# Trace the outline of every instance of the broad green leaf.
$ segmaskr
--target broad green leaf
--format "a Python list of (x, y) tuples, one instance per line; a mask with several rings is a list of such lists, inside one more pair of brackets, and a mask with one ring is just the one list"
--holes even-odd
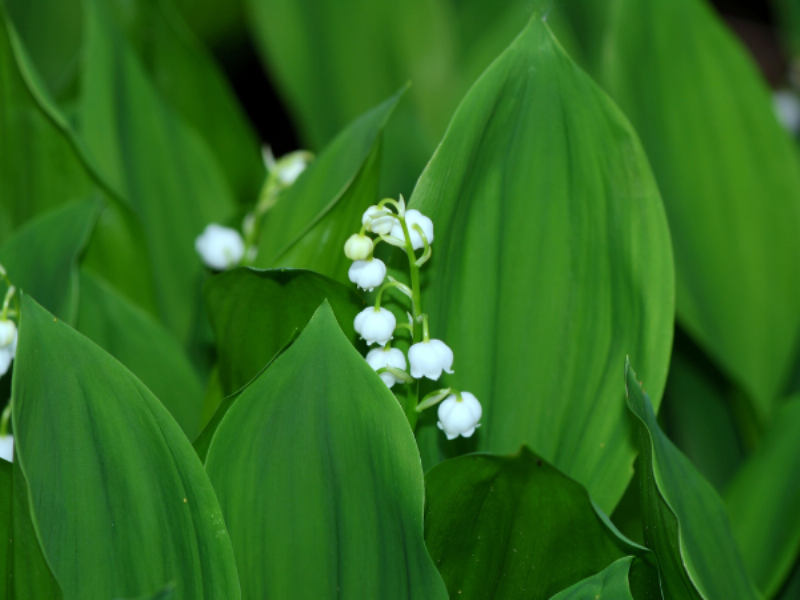
[(747, 461), (725, 491), (724, 497), (734, 534), (749, 574), (766, 597), (774, 597), (800, 556), (800, 462), (800, 397), (795, 397), (778, 411), (772, 424), (766, 431), (761, 445)]
[(403, 411), (391, 393), (344, 336), (329, 305), (324, 302), (297, 341), (242, 393), (221, 422), (209, 449), (205, 467), (217, 493), (234, 546), (244, 598), (326, 598), (447, 599), (447, 592), (426, 550), (423, 538), (423, 478), (419, 455)]
[(12, 283), (17, 287), (32, 295), (58, 317), (72, 324), (77, 319), (78, 303), (78, 261), (96, 221), (99, 205), (94, 199), (55, 208), (26, 223), (0, 250), (0, 262), (5, 268)]
[(700, 474), (720, 492), (731, 479), (745, 459), (744, 443), (738, 430), (731, 399), (732, 394), (731, 385), (710, 360), (680, 331), (675, 340), (667, 385), (659, 414), (665, 431), (678, 448), (689, 458)]
[(722, 501), (713, 488), (695, 469), (690, 462), (672, 443), (659, 428), (651, 401), (626, 360), (625, 369), (627, 405), (638, 420), (640, 460), (641, 499), (646, 546), (655, 552), (658, 561), (665, 598), (719, 600), (757, 599), (761, 597), (746, 571), (734, 539)]
[(169, 585), (160, 591), (152, 594), (146, 594), (137, 598), (131, 600), (170, 600), (173, 598), (174, 586)]
[(162, 588), (165, 582), (176, 581), (175, 599), (240, 598), (240, 593), (231, 545), (215, 494), (192, 447), (172, 417), (146, 387), (109, 354), (37, 305), (28, 295), (23, 295), (18, 347), (13, 384), (13, 420), (16, 456), (27, 481), (32, 513), (44, 554), (67, 599), (133, 597)]
[(16, 456), (18, 448), (15, 448), (15, 461), (11, 469), (11, 519), (11, 535), (8, 539), (10, 556), (12, 563), (11, 579), (6, 581), (6, 589), (9, 599), (61, 600), (64, 595), (49, 566), (40, 545), (39, 523), (34, 523), (31, 511), (28, 486)]
[(518, 454), (510, 457), (484, 454), (462, 456), (439, 464), (426, 473), (425, 540), (430, 553), (446, 584), (451, 598), (546, 599), (574, 584), (603, 570), (615, 561), (631, 554), (648, 554), (645, 549), (634, 545), (621, 537), (598, 515), (592, 501), (584, 488), (523, 447)]
[(211, 277), (204, 287), (207, 309), (215, 335), (219, 358), (218, 365), (223, 394), (228, 395), (237, 391), (253, 379), (297, 331), (302, 331), (321, 303), (327, 299), (348, 339), (355, 344), (357, 339), (353, 324), (356, 315), (363, 309), (364, 303), (352, 286), (345, 286), (314, 272), (296, 269), (259, 270), (240, 268)]
[(256, 264), (260, 267), (286, 267), (309, 268), (336, 279), (347, 281), (346, 275), (350, 262), (344, 255), (343, 249), (346, 239), (361, 227), (361, 217), (366, 208), (377, 203), (380, 177), (382, 132), (404, 92), (405, 88), (357, 119), (344, 130), (337, 137), (306, 170), (291, 187), (282, 192), (276, 205), (264, 217)]
[(776, 597), (779, 600), (793, 600), (800, 597), (800, 561), (799, 559), (785, 585)]
[(619, 0), (610, 29), (605, 84), (636, 128), (650, 159), (663, 196), (675, 253), (678, 321), (705, 352), (752, 397), (755, 420), (767, 422), (783, 390), (796, 347), (800, 315), (800, 169), (792, 142), (777, 122), (768, 90), (749, 56), (703, 0)]
[(234, 209), (233, 197), (213, 156), (199, 135), (182, 121), (178, 114), (163, 102), (100, 0), (85, 0), (86, 23), (85, 30), (84, 72), (79, 110), (80, 130), (105, 176), (131, 203), (143, 226), (161, 319), (182, 343), (187, 343), (201, 319), (199, 294), (204, 268), (194, 249), (194, 241), (209, 222), (225, 222)]
[[(638, 350), (658, 400), (665, 382), (673, 328), (673, 276), (669, 235), (658, 191), (634, 131), (606, 95), (566, 56), (544, 22), (537, 16), (485, 73), (463, 100), (440, 146), (420, 178), (409, 205), (431, 217), (436, 228), (432, 262), (426, 266), (425, 312), (430, 314), (431, 335), (448, 343), (455, 352), (454, 374), (446, 383), (473, 392), (484, 405), (483, 426), (466, 447), (501, 453), (514, 452), (522, 442), (585, 487), (607, 513), (613, 509), (631, 477), (635, 450), (618, 380), (625, 353)], [(417, 434), (425, 463), (434, 464), (459, 447), (446, 444), (431, 417)]]
[(84, 264), (89, 264), (130, 298), (149, 311), (155, 310), (141, 227), (129, 207), (116, 197), (100, 176), (82, 145), (41, 84), (2, 6), (0, 6), (0, 149), (0, 246), (21, 225), (36, 216), (63, 204), (101, 197), (105, 204), (84, 257)]
[(13, 540), (12, 503), (12, 463), (0, 459), (0, 600), (6, 600), (11, 597), (8, 589), (11, 584), (10, 578), (13, 572), (13, 555), (11, 551), (11, 545)]
[(181, 427), (188, 439), (192, 440), (199, 433), (203, 392), (199, 379), (183, 350), (171, 334), (153, 317), (133, 304), (102, 279), (83, 269), (80, 274), (81, 297), (77, 322), (77, 329), (124, 365), (149, 388), (164, 405)]
[(618, 559), (601, 572), (588, 578), (553, 596), (551, 600), (633, 600), (628, 581), (629, 572), (634, 558), (630, 556)]

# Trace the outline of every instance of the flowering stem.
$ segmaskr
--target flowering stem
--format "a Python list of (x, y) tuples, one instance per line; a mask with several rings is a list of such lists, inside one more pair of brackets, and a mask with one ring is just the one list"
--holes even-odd
[[(401, 225), (405, 239), (405, 250), (408, 258), (411, 284), (412, 316), (412, 343), (420, 340), (420, 331), (419, 318), (422, 313), (422, 305), (419, 270), (416, 261), (416, 256), (411, 241), (405, 217), (399, 216), (398, 219)], [(406, 405), (404, 408), (412, 430), (415, 430), (418, 417), (417, 407), (419, 396), (419, 381), (409, 385)]]
[(11, 415), (12, 405), (10, 402), (3, 411), (0, 417), (0, 437), (6, 437), (8, 429), (8, 425)]
[(241, 264), (245, 266), (251, 266), (256, 253), (252, 251), (257, 248), (260, 237), (261, 227), (264, 215), (275, 206), (278, 200), (280, 192), (282, 188), (278, 177), (273, 173), (269, 173), (259, 195), (255, 208), (245, 219), (245, 223), (249, 223), (244, 227), (245, 239), (245, 251), (242, 259)]

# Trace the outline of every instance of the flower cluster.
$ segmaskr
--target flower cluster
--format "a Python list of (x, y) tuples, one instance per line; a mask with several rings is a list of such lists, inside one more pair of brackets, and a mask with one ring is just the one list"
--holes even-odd
[[(399, 200), (387, 199), (367, 209), (363, 215), (361, 231), (348, 238), (344, 246), (345, 255), (353, 262), (348, 272), (349, 280), (367, 292), (378, 288), (375, 305), (365, 309), (356, 316), (354, 326), (357, 333), (370, 345), (379, 345), (367, 353), (366, 360), (389, 388), (399, 384), (415, 383), (424, 378), (436, 381), (445, 373), (453, 374), (454, 353), (441, 339), (431, 339), (429, 334), (428, 315), (423, 312), (419, 281), (419, 269), (431, 258), (434, 229), (432, 220), (415, 209), (407, 209), (402, 195)], [(414, 385), (409, 394), (413, 415), (441, 402), (438, 411), (438, 425), (450, 440), (459, 436), (470, 437), (478, 426), (482, 413), (480, 402), (473, 394), (448, 388), (430, 393), (418, 402), (418, 387)], [(373, 256), (375, 246), (381, 242), (403, 249), (408, 257), (411, 287), (387, 276), (386, 264)], [(409, 322), (398, 325), (395, 315), (381, 305), (382, 293), (389, 288), (395, 288), (411, 299), (413, 314), (408, 314)], [(408, 330), (413, 340), (406, 357), (401, 350), (390, 346), (398, 329)]]

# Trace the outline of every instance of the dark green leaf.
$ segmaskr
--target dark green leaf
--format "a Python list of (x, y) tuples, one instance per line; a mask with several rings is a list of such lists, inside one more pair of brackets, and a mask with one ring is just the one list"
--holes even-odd
[(759, 599), (760, 595), (748, 576), (736, 546), (722, 501), (712, 487), (660, 430), (649, 398), (626, 360), (625, 370), (627, 405), (639, 422), (639, 433), (641, 497), (646, 545), (654, 551), (658, 560), (665, 598), (716, 600)]
[(800, 456), (800, 398), (796, 397), (777, 412), (770, 428), (766, 431), (761, 445), (737, 474), (726, 490), (724, 496), (733, 531), (749, 573), (766, 597), (774, 597), (785, 580), (800, 555)]
[(209, 449), (206, 468), (220, 500), (236, 554), (244, 598), (324, 598), (447, 599), (447, 592), (427, 553), (423, 539), (423, 479), (418, 452), (403, 411), (391, 393), (344, 336), (329, 305), (324, 302), (297, 341), (242, 393), (220, 424)]
[(623, 539), (598, 514), (586, 490), (523, 447), (518, 455), (507, 457), (485, 454), (474, 454), (453, 459), (436, 466), (426, 474), (425, 538), (431, 557), (445, 580), (451, 598), (475, 599), (479, 598), (545, 600), (571, 585), (601, 571), (615, 561), (631, 554), (647, 554), (646, 550)]
[(663, 195), (674, 246), (677, 284), (677, 317), (682, 326), (732, 380), (740, 384), (752, 398), (756, 421), (766, 422), (777, 405), (796, 348), (800, 319), (800, 168), (792, 142), (776, 120), (769, 92), (747, 52), (713, 13), (712, 7), (702, 0), (621, 0), (614, 11), (605, 79), (608, 88), (641, 136)]
[[(610, 513), (628, 484), (635, 451), (618, 381), (624, 354), (638, 348), (658, 400), (665, 381), (673, 328), (673, 275), (669, 235), (658, 191), (634, 131), (604, 93), (567, 57), (539, 17), (534, 17), (526, 29), (484, 74), (461, 103), (442, 142), (417, 184), (410, 205), (432, 218), (436, 229), (423, 310), (430, 315), (431, 335), (448, 343), (455, 352), (454, 374), (446, 382), (474, 393), (484, 405), (484, 424), (469, 447), (500, 453), (513, 452), (524, 442), (566, 474), (583, 484), (604, 510)], [(425, 464), (434, 464), (451, 451), (431, 419), (418, 435)]]
[(381, 134), (406, 88), (399, 92), (350, 124), (303, 173), (293, 186), (282, 192), (276, 206), (265, 215), (256, 265), (264, 267), (286, 267), (311, 268), (332, 278), (347, 281), (348, 260), (343, 253), (344, 242), (361, 227), (361, 217), (366, 208), (377, 203), (381, 163), (380, 158)]
[(345, 286), (311, 271), (290, 269), (262, 270), (240, 268), (217, 275), (209, 279), (204, 287), (207, 309), (215, 334), (219, 358), (219, 375), (224, 396), (238, 390), (251, 381), (288, 341), (295, 331), (303, 330), (316, 309), (325, 299), (329, 301), (347, 337), (355, 344), (356, 337), (352, 322), (365, 304), (352, 286)]
[(160, 317), (181, 342), (187, 343), (200, 319), (201, 304), (198, 297), (203, 275), (203, 266), (193, 247), (195, 239), (209, 222), (225, 222), (232, 214), (234, 207), (233, 197), (213, 156), (199, 135), (162, 101), (133, 52), (127, 47), (123, 36), (99, 0), (86, 0), (85, 55), (79, 116), (81, 132), (105, 176), (130, 201), (142, 223), (147, 244), (149, 262), (156, 284), (156, 294)]
[(800, 57), (800, 4), (794, 0), (772, 0), (773, 5), (789, 51), (794, 57)]
[(629, 556), (617, 560), (601, 572), (588, 578), (553, 596), (551, 600), (633, 600), (628, 581), (629, 572), (634, 558)]
[(160, 591), (152, 594), (147, 594), (132, 600), (169, 600), (173, 598), (174, 586), (171, 585), (166, 587)]
[(13, 538), (12, 507), (12, 463), (0, 459), (0, 600), (10, 599), (9, 588), (12, 584), (11, 578), (13, 571), (11, 545)]
[(196, 600), (207, 598), (240, 598), (239, 587), (231, 544), (214, 492), (192, 447), (172, 417), (146, 387), (114, 359), (77, 332), (42, 309), (27, 295), (23, 295), (18, 347), (13, 384), (13, 420), (15, 440), (15, 466), (18, 460), (27, 481), (33, 516), (45, 556), (67, 598), (109, 598), (141, 595), (162, 587), (167, 581), (177, 581), (175, 597)]
[(77, 323), (77, 329), (122, 363), (148, 387), (170, 412), (190, 440), (199, 433), (203, 392), (199, 379), (192, 366), (179, 344), (159, 322), (125, 298), (105, 281), (83, 269), (80, 274), (81, 297)]
[(36, 298), (44, 306), (60, 318), (72, 324), (77, 319), (78, 301), (78, 277), (77, 264), (97, 218), (99, 203), (94, 199), (53, 208), (25, 224), (0, 250), (0, 262), (5, 268), (13, 284)]

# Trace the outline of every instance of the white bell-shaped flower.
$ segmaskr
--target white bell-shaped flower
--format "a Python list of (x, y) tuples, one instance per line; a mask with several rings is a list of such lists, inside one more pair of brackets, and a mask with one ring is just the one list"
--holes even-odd
[(3, 436), (0, 436), (0, 458), (9, 462), (13, 462), (14, 446), (14, 440), (12, 435), (7, 435)]
[(374, 246), (372, 239), (367, 236), (360, 234), (352, 234), (345, 243), (344, 249), (345, 255), (351, 260), (355, 261), (368, 259), (372, 254)]
[[(423, 240), (419, 232), (415, 229), (414, 225), (418, 225), (422, 229), (429, 244), (433, 243), (434, 237), (434, 230), (432, 220), (424, 215), (419, 211), (415, 209), (410, 209), (405, 212), (405, 219), (413, 249), (417, 250), (424, 248)], [(391, 230), (391, 236), (401, 240), (405, 239), (400, 222), (397, 219)]]
[(348, 271), (348, 276), (351, 282), (355, 283), (358, 287), (367, 291), (371, 291), (382, 284), (386, 276), (387, 269), (384, 263), (378, 259), (373, 258), (366, 260), (355, 260)]
[(4, 375), (9, 369), (12, 362), (15, 356), (17, 344), (17, 329), (15, 323), (9, 320), (0, 321), (0, 377)]
[(396, 326), (396, 318), (390, 311), (384, 308), (375, 309), (374, 307), (368, 307), (359, 313), (354, 320), (354, 327), (356, 332), (370, 345), (376, 343), (382, 346), (392, 339), (394, 330)]
[(482, 408), (480, 403), (474, 395), (468, 392), (461, 392), (461, 398), (454, 394), (449, 395), (440, 405), (438, 409), (438, 426), (446, 435), (448, 440), (452, 440), (459, 436), (470, 437), (478, 426), (482, 415)]
[(433, 380), (437, 380), (441, 377), (442, 371), (453, 374), (452, 367), (454, 356), (452, 351), (442, 340), (432, 339), (414, 344), (409, 350), (408, 357), (412, 376), (418, 379), (425, 377)]
[(800, 97), (790, 90), (779, 90), (773, 94), (773, 99), (775, 110), (779, 120), (786, 130), (796, 135), (800, 132)]
[(196, 250), (206, 265), (215, 270), (225, 270), (238, 264), (243, 257), (245, 246), (242, 237), (238, 231), (212, 223), (207, 226), (204, 231), (195, 241)]
[[(362, 223), (368, 231), (381, 235), (388, 235), (396, 223), (399, 227), (399, 222), (392, 212), (387, 209), (380, 209), (377, 205), (373, 205), (366, 210), (362, 217)], [(401, 234), (400, 239), (403, 239)]]
[(262, 148), (262, 153), (265, 165), (270, 172), (275, 174), (282, 185), (286, 187), (292, 185), (312, 160), (313, 156), (310, 152), (302, 150), (295, 151), (285, 155), (276, 160), (269, 145)]
[[(382, 368), (391, 367), (405, 371), (407, 365), (405, 357), (401, 350), (394, 348), (377, 348), (372, 350), (367, 354), (366, 359), (367, 363), (376, 371)], [(379, 374), (380, 378), (384, 381), (388, 388), (392, 388), (395, 383), (401, 383), (403, 380), (396, 378), (390, 371), (386, 371)]]

